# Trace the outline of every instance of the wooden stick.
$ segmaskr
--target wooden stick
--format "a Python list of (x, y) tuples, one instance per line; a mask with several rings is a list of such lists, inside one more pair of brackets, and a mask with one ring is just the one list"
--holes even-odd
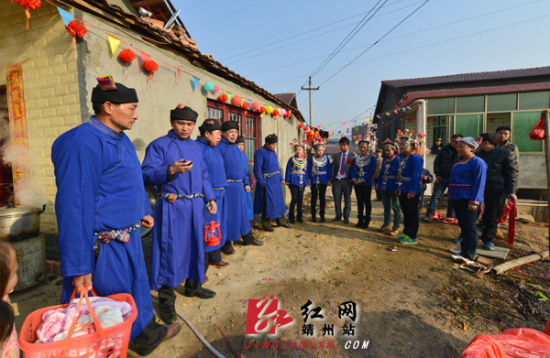
[(549, 255), (549, 251), (543, 251), (545, 252), (533, 254), (505, 262), (494, 267), (493, 270), (498, 274), (510, 269), (516, 267), (532, 262), (542, 259), (548, 259)]

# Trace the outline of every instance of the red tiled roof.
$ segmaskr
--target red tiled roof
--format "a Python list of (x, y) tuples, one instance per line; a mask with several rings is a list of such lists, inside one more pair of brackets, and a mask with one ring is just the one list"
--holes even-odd
[(174, 31), (166, 31), (161, 28), (153, 26), (150, 22), (140, 20), (136, 15), (126, 13), (118, 6), (109, 4), (106, 0), (63, 0), (63, 4), (58, 0), (52, 0), (61, 5), (69, 5), (112, 23), (128, 29), (141, 36), (144, 41), (147, 41), (156, 46), (185, 57), (196, 66), (201, 67), (209, 72), (224, 78), (252, 91), (277, 104), (283, 107), (291, 107), (293, 113), (302, 123), (305, 119), (297, 108), (287, 104), (277, 97), (259, 86), (255, 82), (250, 81), (214, 60), (210, 55), (202, 54), (196, 47), (196, 42), (183, 36), (183, 38)]
[(382, 84), (393, 87), (410, 87), (430, 85), (455, 84), (471, 82), (488, 81), (524, 78), (546, 76), (550, 76), (550, 66), (542, 67), (510, 70), (456, 74), (452, 75), (429, 77), (420, 78), (402, 79), (390, 80), (382, 81)]

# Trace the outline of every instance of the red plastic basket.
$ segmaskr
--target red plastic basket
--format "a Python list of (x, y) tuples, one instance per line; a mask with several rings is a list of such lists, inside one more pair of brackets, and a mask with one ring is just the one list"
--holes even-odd
[[(126, 302), (132, 306), (132, 314), (130, 318), (120, 324), (106, 328), (102, 328), (92, 308), (88, 296), (88, 292), (80, 292), (80, 298), (77, 307), (79, 314), (83, 300), (86, 301), (95, 326), (96, 332), (81, 336), (72, 338), (77, 318), (75, 317), (65, 340), (47, 343), (34, 343), (37, 338), (36, 332), (42, 321), (42, 315), (49, 310), (67, 307), (68, 304), (59, 305), (42, 308), (31, 313), (25, 320), (19, 334), (19, 343), (24, 357), (42, 358), (65, 357), (92, 357), (96, 358), (111, 357), (126, 357), (132, 325), (137, 316), (137, 309), (133, 298), (130, 294), (122, 293), (105, 296), (116, 301)], [(75, 296), (75, 290), (70, 300)], [(93, 295), (98, 295), (92, 290)]]

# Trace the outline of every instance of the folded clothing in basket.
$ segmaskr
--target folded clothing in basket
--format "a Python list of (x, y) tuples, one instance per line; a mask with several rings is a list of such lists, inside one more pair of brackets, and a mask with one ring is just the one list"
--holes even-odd
[[(37, 331), (37, 339), (36, 343), (46, 343), (65, 339), (73, 321), (77, 315), (77, 309), (78, 299), (73, 299), (66, 307), (47, 311), (42, 316), (42, 322)], [(103, 297), (89, 297), (90, 301), (94, 311), (102, 328), (107, 328), (121, 323), (132, 316), (132, 306), (126, 302), (122, 302)], [(91, 317), (87, 305), (83, 302), (72, 337), (76, 337), (95, 332), (95, 328)]]

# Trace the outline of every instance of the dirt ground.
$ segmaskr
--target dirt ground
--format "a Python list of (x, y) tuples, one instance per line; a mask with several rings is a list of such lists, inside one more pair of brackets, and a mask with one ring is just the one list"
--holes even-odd
[[(327, 223), (312, 223), (307, 209), (304, 224), (295, 224), (292, 229), (278, 228), (272, 234), (254, 229), (255, 236), (266, 243), (260, 247), (237, 246), (235, 254), (224, 257), (231, 265), (220, 269), (211, 266), (207, 274), (210, 280), (204, 286), (217, 292), (216, 298), (205, 300), (178, 295), (176, 307), (224, 357), (235, 357), (241, 352), (243, 357), (458, 357), (475, 335), (483, 333), (497, 333), (507, 328), (528, 327), (543, 330), (546, 319), (550, 319), (550, 302), (540, 300), (550, 296), (550, 264), (548, 260), (536, 262), (498, 276), (492, 273), (480, 279), (466, 271), (453, 269), (448, 249), (456, 245), (451, 241), (458, 236), (459, 227), (447, 224), (421, 222), (417, 247), (400, 246), (394, 239), (378, 231), (382, 223), (382, 203), (374, 200), (371, 226), (368, 230), (355, 228), (356, 214), (352, 212), (352, 224), (332, 223), (333, 205), (329, 193)], [(278, 298), (280, 308), (287, 311), (294, 320), (293, 324), (279, 328), (276, 337), (245, 337), (248, 299), (259, 299), (265, 296)], [(175, 338), (162, 344), (150, 357), (209, 357), (213, 356), (184, 323), (182, 330)], [(18, 312), (19, 327), (27, 313), (41, 306), (56, 303), (59, 298), (58, 278), (52, 277), (49, 285), (13, 295), (12, 300)], [(522, 256), (534, 250), (547, 249), (547, 227), (536, 223), (526, 224), (518, 223), (516, 245), (512, 248), (511, 257)], [(318, 306), (323, 319), (312, 318), (313, 310), (306, 324), (313, 324), (314, 336), (304, 335), (304, 321), (301, 307), (310, 300), (310, 310)], [(358, 315), (354, 323), (347, 317), (338, 318), (338, 306), (345, 301), (355, 301)], [(333, 325), (334, 335), (323, 336), (323, 325)], [(353, 324), (354, 335), (346, 336), (342, 325)], [(263, 349), (266, 340), (277, 341), (277, 349)], [(504, 241), (497, 241), (497, 246), (506, 246)], [(398, 251), (390, 251), (395, 245)]]

